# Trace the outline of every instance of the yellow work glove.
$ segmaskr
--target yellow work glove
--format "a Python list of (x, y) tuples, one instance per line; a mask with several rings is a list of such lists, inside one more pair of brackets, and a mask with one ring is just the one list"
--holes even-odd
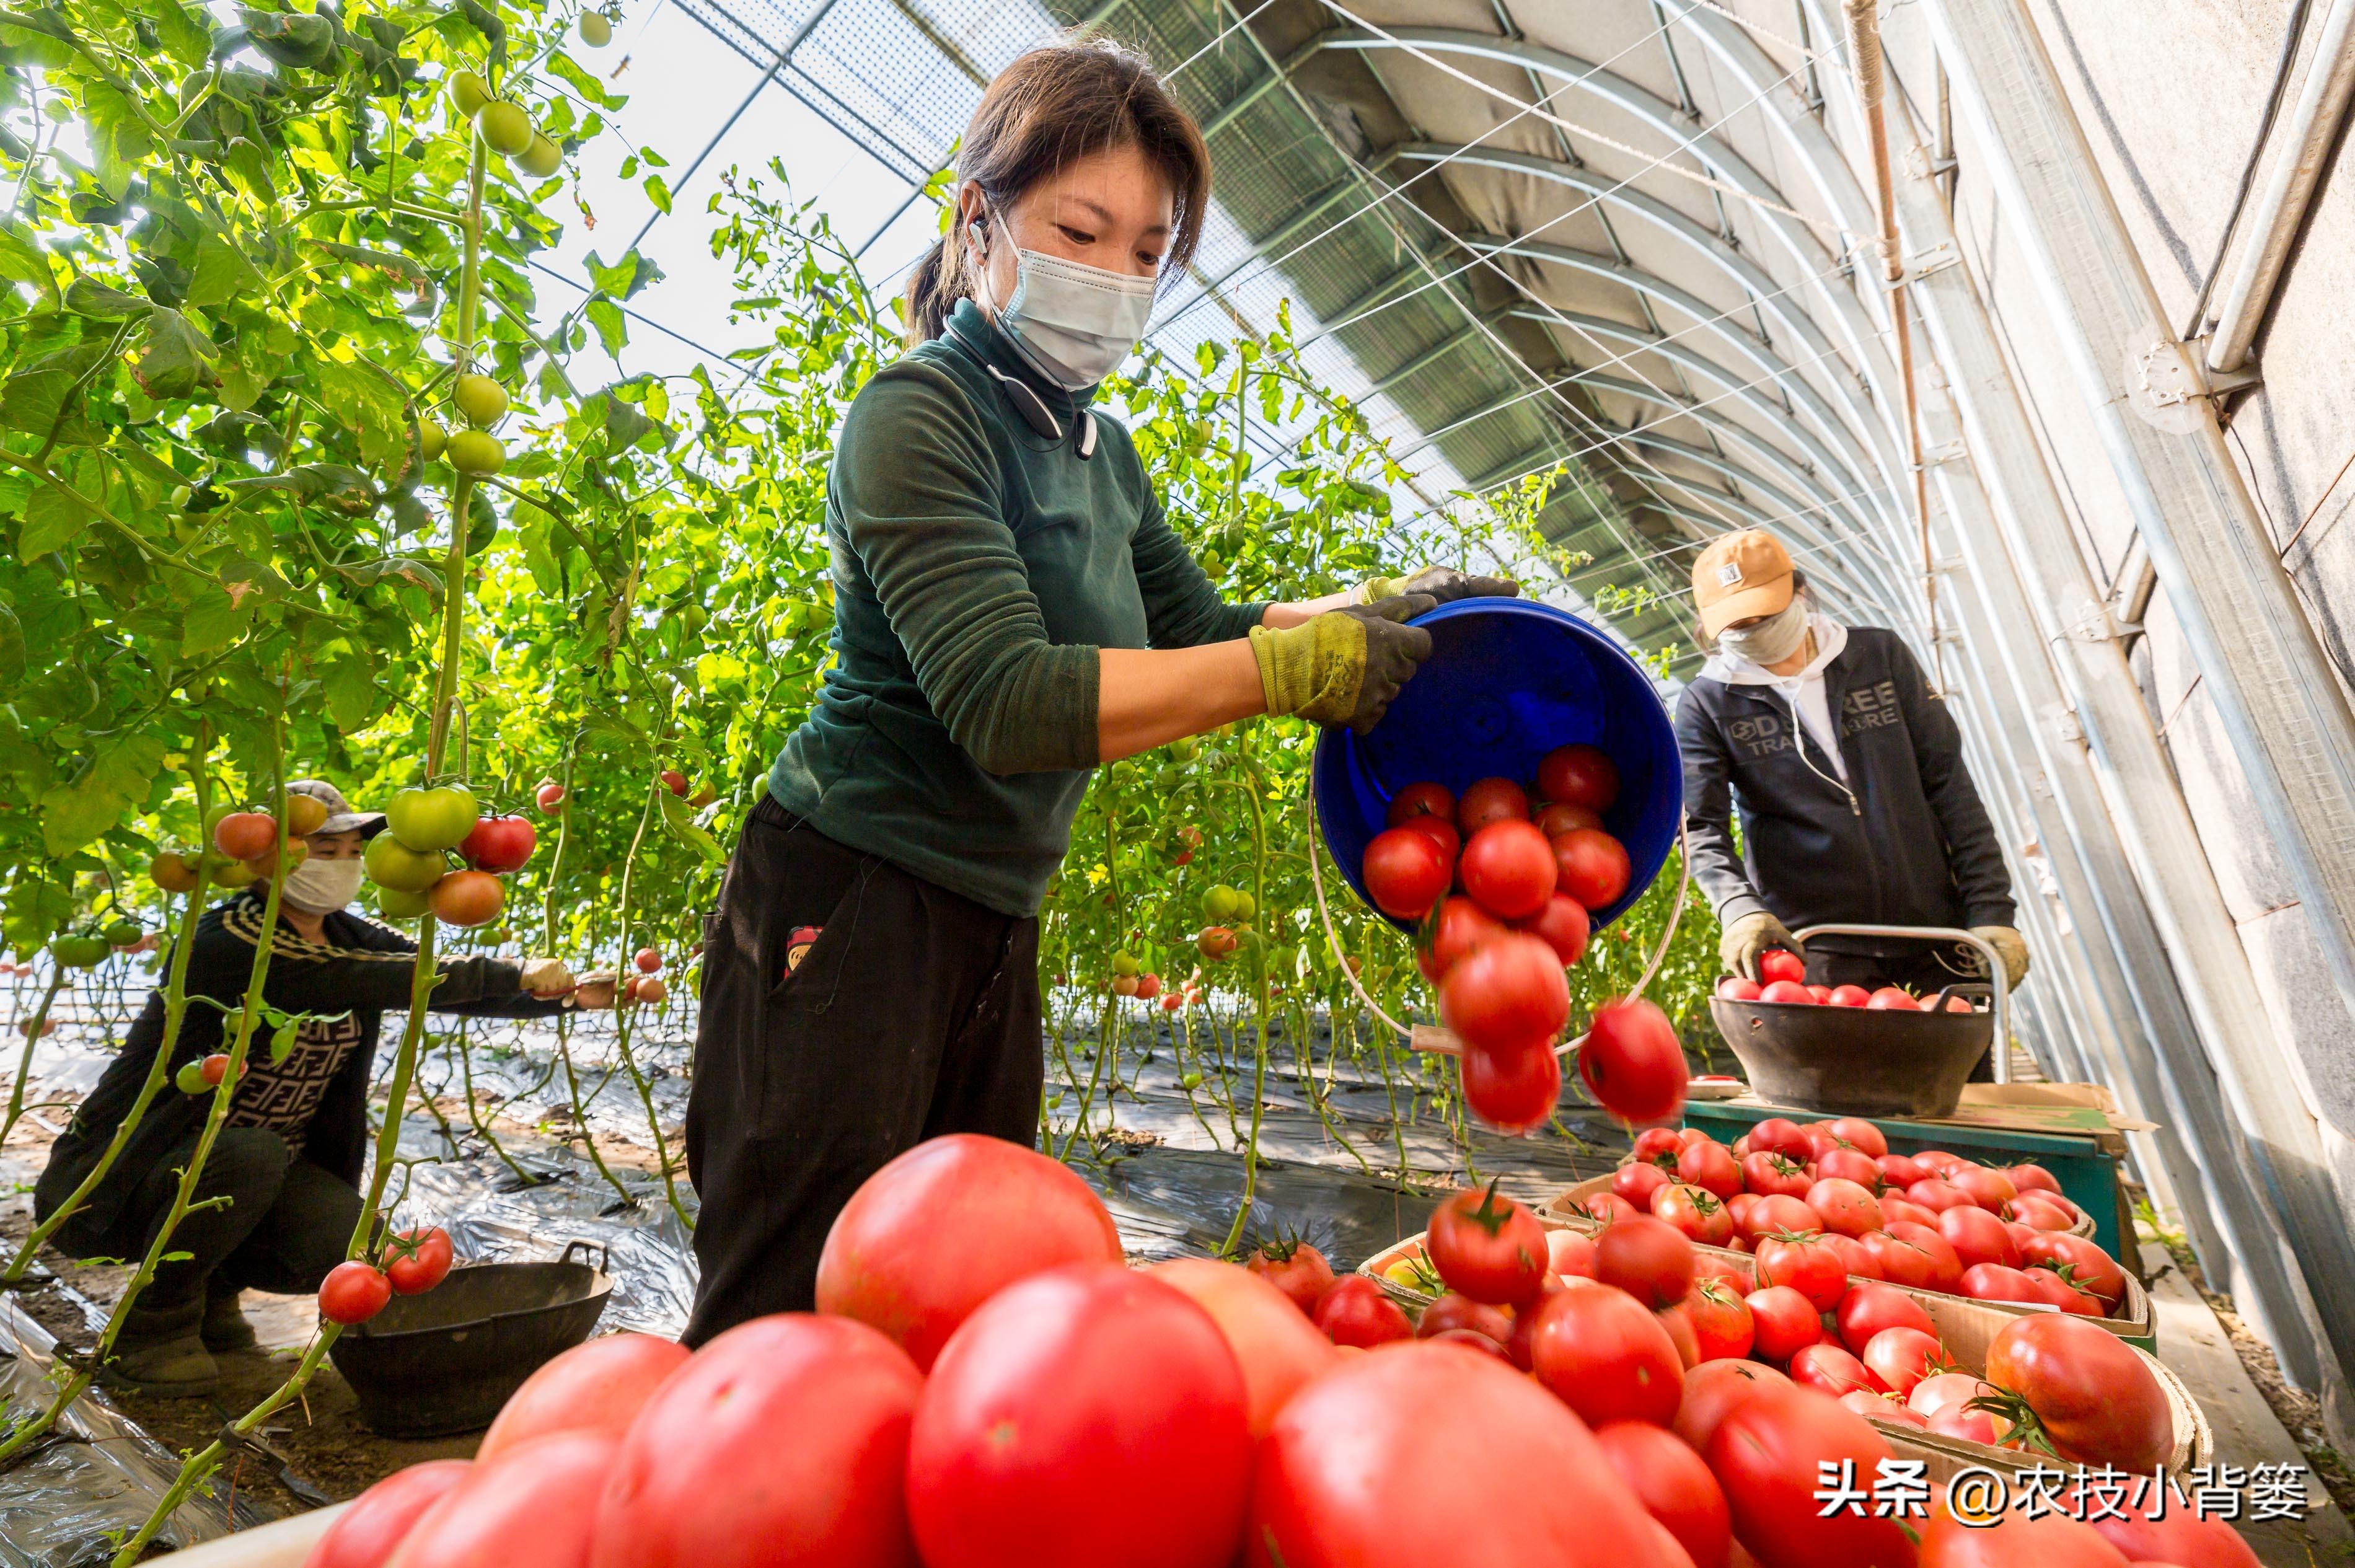
[(1321, 613), (1299, 625), (1283, 629), (1252, 627), (1248, 636), (1258, 665), (1269, 713), (1295, 715), (1326, 724), (1348, 724), (1360, 735), (1371, 730), (1433, 647), (1429, 633), (1403, 623), (1435, 607), (1430, 595), (1387, 597), (1374, 603)]
[(1358, 590), (1356, 597), (1362, 604), (1401, 595), (1426, 595), (1442, 604), (1470, 597), (1518, 597), (1519, 584), (1511, 579), (1474, 576), (1448, 567), (1424, 567), (1402, 576), (1371, 579)]
[(2030, 954), (2021, 933), (2015, 928), (2005, 926), (1983, 926), (1971, 929), (1973, 933), (1994, 948), (2004, 967), (2007, 988), (2017, 988), (2030, 971)]

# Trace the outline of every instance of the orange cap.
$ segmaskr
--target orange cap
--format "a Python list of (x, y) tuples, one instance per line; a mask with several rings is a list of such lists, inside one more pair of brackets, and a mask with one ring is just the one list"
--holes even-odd
[(1712, 639), (1732, 623), (1778, 613), (1789, 605), (1794, 593), (1793, 563), (1785, 547), (1769, 533), (1756, 528), (1721, 535), (1704, 549), (1692, 567), (1692, 583), (1704, 633)]

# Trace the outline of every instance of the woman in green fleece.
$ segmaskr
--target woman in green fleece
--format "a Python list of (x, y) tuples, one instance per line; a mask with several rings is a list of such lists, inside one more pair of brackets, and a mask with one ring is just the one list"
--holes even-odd
[(1033, 1142), (1044, 1075), (1035, 918), (1093, 766), (1263, 712), (1370, 728), (1431, 647), (1409, 617), (1456, 597), (1517, 592), (1513, 583), (1437, 568), (1306, 603), (1223, 603), (1167, 521), (1126, 430), (1089, 405), (1095, 389), (1141, 338), (1161, 278), (1182, 274), (1199, 236), (1210, 184), (1207, 148), (1190, 119), (1139, 58), (1092, 43), (1044, 48), (1018, 59), (988, 88), (961, 143), (955, 229), (913, 274), (906, 301), (910, 351), (864, 388), (843, 426), (827, 488), (837, 654), (812, 718), (788, 739), (732, 857), (709, 935), (686, 1148), (703, 1207), (694, 1240), (702, 1272), (689, 1344), (753, 1316), (811, 1307), (818, 1259), (834, 1215), (865, 1177), (921, 1139), (958, 1130)]

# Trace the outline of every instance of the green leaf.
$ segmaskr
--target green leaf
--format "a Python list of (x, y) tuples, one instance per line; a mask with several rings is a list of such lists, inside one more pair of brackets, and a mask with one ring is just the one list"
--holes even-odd
[(595, 252), (589, 253), (583, 261), (593, 283), (598, 289), (617, 299), (626, 301), (643, 290), (661, 281), (666, 274), (654, 261), (634, 250), (612, 264), (603, 263)]
[(163, 763), (166, 749), (161, 738), (134, 734), (100, 749), (77, 780), (45, 792), (40, 804), (44, 845), (50, 857), (63, 856), (83, 847), (115, 827), (127, 810), (145, 801), (151, 781)]
[(229, 645), (242, 634), (252, 618), (252, 594), (235, 598), (221, 587), (207, 584), (191, 603), (184, 619), (181, 653), (184, 657), (196, 657)]
[(52, 267), (46, 253), (27, 235), (21, 225), (14, 221), (0, 222), (0, 278), (30, 284), (37, 293), (37, 311), (56, 311), (60, 305), (60, 294)]
[(200, 308), (215, 306), (256, 293), (264, 288), (266, 280), (240, 249), (218, 234), (208, 229), (198, 236), (186, 303)]
[(610, 92), (605, 83), (560, 51), (550, 56), (547, 63), (551, 72), (571, 85), (590, 102), (608, 111), (617, 110), (626, 104), (628, 97)]
[(405, 455), (408, 435), (405, 392), (368, 366), (324, 358), (315, 364), (319, 400), (358, 436), (361, 453), (373, 464), (380, 468), (393, 465)]
[(147, 396), (160, 401), (190, 397), (200, 389), (219, 384), (219, 377), (214, 367), (214, 347), (181, 312), (157, 304), (150, 315), (147, 347), (133, 368), (133, 375)]
[(93, 174), (101, 188), (116, 202), (126, 197), (134, 166), (154, 150), (154, 141), (129, 98), (102, 82), (84, 79), (81, 84), (85, 125), (94, 159)]
[(726, 855), (713, 837), (694, 820), (694, 810), (684, 801), (663, 790), (657, 793), (666, 828), (677, 838), (697, 850), (707, 860), (716, 864), (724, 862)]
[(211, 28), (193, 16), (178, 0), (146, 0), (143, 9), (155, 20), (166, 52), (190, 69), (203, 66), (208, 59), (212, 44)]
[(80, 382), (109, 357), (109, 344), (94, 341), (76, 344), (35, 359), (0, 384), (0, 428), (30, 433), (45, 440), (55, 431), (62, 429), (69, 416), (75, 416)]
[(585, 314), (598, 334), (601, 344), (608, 356), (617, 357), (627, 340), (626, 319), (619, 306), (611, 299), (598, 295), (590, 301)]
[(659, 174), (648, 175), (642, 184), (642, 187), (659, 212), (668, 216), (672, 210), (672, 196), (666, 182)]
[(102, 319), (119, 319), (146, 314), (152, 307), (152, 302), (142, 294), (123, 291), (88, 275), (80, 275), (75, 278), (64, 294), (64, 306), (74, 314)]
[(21, 625), (14, 611), (5, 604), (0, 604), (0, 681), (12, 684), (23, 677), (27, 664), (26, 644)]
[(279, 1025), (273, 1031), (269, 1041), (269, 1057), (272, 1065), (282, 1065), (290, 1057), (296, 1042), (299, 1026), (295, 1021), (290, 1019)]
[(365, 652), (355, 648), (327, 666), (322, 684), (329, 718), (342, 730), (355, 731), (375, 714), (380, 703), (370, 659)]
[(89, 511), (58, 487), (44, 484), (33, 494), (26, 507), (18, 539), (18, 560), (28, 563), (69, 543), (91, 519)]

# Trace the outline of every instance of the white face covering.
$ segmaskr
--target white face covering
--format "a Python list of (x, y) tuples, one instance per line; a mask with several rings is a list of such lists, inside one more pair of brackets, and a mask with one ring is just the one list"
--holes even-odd
[(309, 859), (287, 874), (282, 894), (282, 901), (312, 913), (325, 913), (343, 909), (357, 898), (364, 877), (364, 861), (356, 857), (338, 859)]
[(1772, 666), (1792, 656), (1803, 645), (1808, 627), (1809, 609), (1805, 594), (1795, 593), (1790, 603), (1780, 612), (1741, 630), (1729, 629), (1719, 634), (1716, 643), (1723, 652), (1761, 667)]
[[(1076, 391), (1102, 382), (1133, 352), (1145, 333), (1156, 293), (1156, 279), (1136, 277), (1023, 249), (1016, 250), (1017, 283), (1011, 297), (1001, 305), (992, 296), (986, 264), (975, 260), (978, 286), (998, 325), (1038, 372), (1067, 390)], [(979, 257), (988, 253), (982, 222), (967, 226)]]

